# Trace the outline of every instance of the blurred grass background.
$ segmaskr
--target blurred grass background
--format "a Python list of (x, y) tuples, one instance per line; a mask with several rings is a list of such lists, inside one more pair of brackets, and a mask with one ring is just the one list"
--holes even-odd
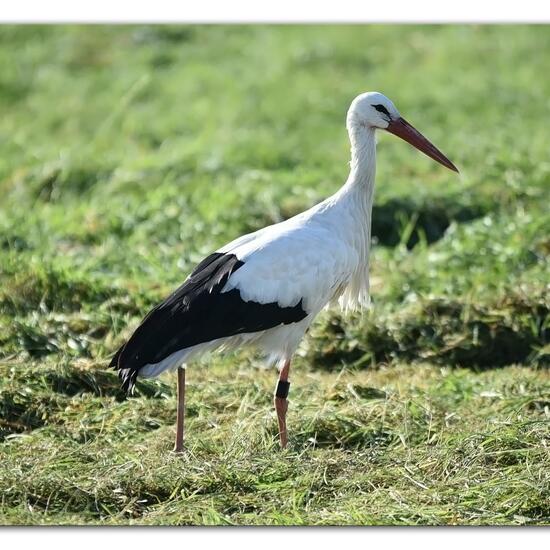
[[(550, 412), (549, 345), (550, 163), (548, 146), (550, 29), (546, 26), (370, 25), (340, 26), (28, 26), (0, 26), (0, 495), (0, 522), (13, 523), (517, 524), (550, 522)], [(105, 362), (149, 308), (178, 285), (204, 255), (243, 233), (288, 218), (334, 192), (346, 180), (349, 155), (344, 116), (353, 97), (366, 90), (380, 90), (460, 167), (460, 178), (387, 134), (379, 137), (376, 198), (373, 215), (372, 310), (346, 319), (334, 312), (323, 314), (300, 350), (294, 369), (289, 419), (290, 451), (278, 453), (271, 397), (276, 372), (259, 369), (257, 357), (240, 353), (189, 369), (187, 456), (169, 455), (175, 422), (174, 379), (141, 382), (138, 399), (125, 400)]]

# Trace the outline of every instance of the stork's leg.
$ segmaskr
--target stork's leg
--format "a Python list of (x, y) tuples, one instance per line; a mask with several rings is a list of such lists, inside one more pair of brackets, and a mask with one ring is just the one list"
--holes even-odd
[(277, 414), (279, 430), (280, 444), (282, 449), (286, 448), (288, 439), (286, 423), (286, 415), (288, 407), (288, 402), (287, 398), (290, 384), (288, 381), (288, 377), (290, 366), (290, 361), (286, 361), (280, 372), (278, 382), (275, 393), (274, 401), (275, 409)]
[(185, 395), (185, 379), (186, 369), (180, 366), (177, 371), (177, 392), (178, 398), (177, 409), (176, 438), (174, 452), (178, 453), (183, 452), (184, 430)]

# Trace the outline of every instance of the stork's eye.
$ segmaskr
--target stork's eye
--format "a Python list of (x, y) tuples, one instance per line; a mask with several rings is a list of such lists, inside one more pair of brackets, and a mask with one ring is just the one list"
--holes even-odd
[(383, 105), (379, 104), (377, 105), (372, 105), (377, 111), (382, 113), (390, 117), (390, 113), (388, 111)]

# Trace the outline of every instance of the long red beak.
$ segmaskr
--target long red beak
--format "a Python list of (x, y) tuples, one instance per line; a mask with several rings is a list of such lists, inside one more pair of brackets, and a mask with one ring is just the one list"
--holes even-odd
[(409, 143), (428, 156), (450, 169), (458, 173), (459, 171), (451, 161), (438, 149), (416, 129), (404, 119), (400, 117), (400, 119), (392, 120), (386, 130), (391, 133), (401, 138)]

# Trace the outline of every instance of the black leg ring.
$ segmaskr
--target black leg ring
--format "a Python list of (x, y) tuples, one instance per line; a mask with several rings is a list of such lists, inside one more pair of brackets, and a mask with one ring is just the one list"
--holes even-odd
[(279, 398), (287, 398), (287, 397), (289, 393), (290, 382), (281, 380), (279, 380), (278, 383), (276, 390), (275, 396)]

